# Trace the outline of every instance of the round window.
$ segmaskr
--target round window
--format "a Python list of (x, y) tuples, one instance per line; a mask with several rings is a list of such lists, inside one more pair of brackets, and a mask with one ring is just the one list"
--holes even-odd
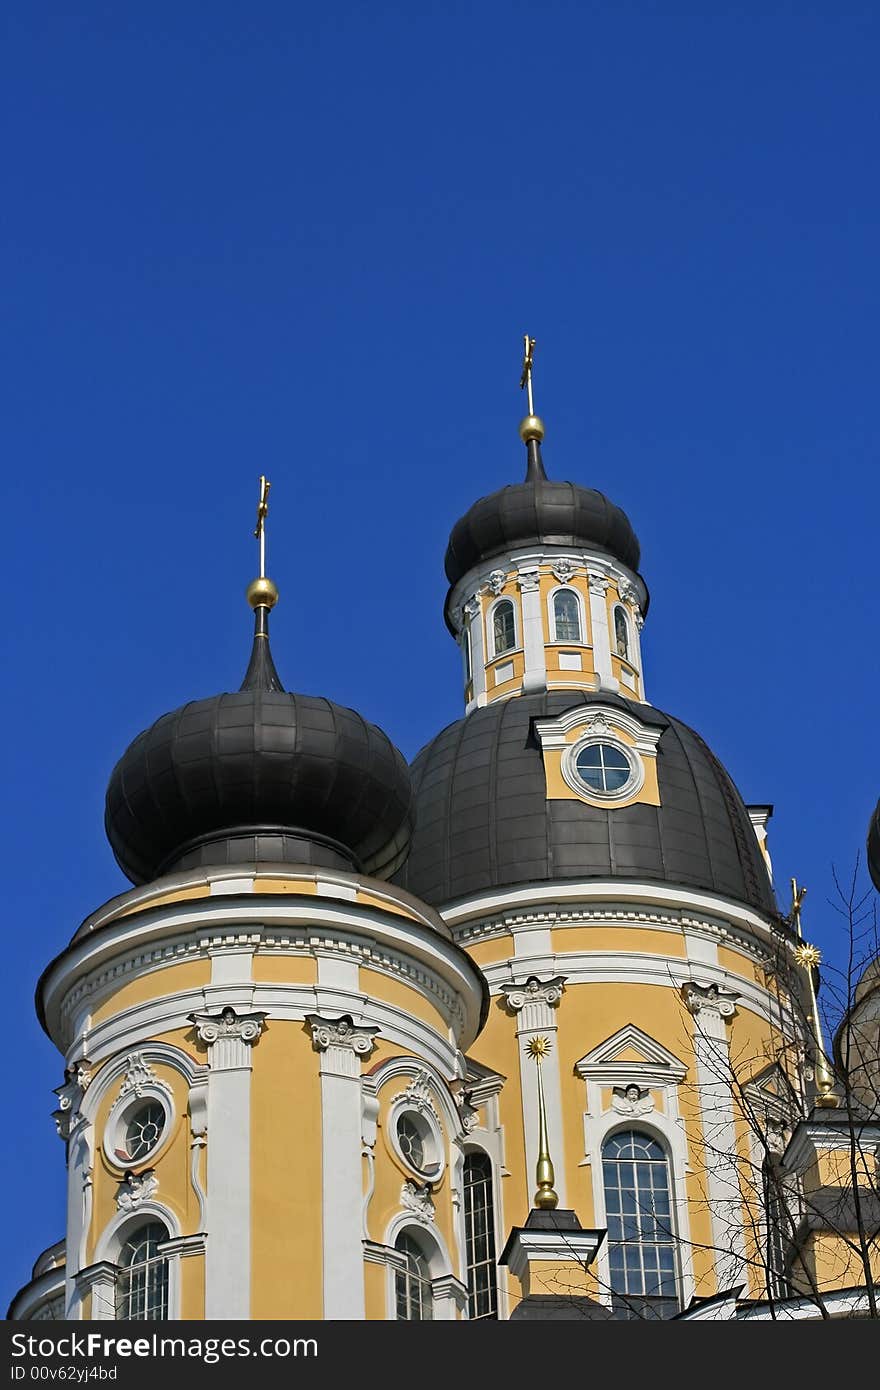
[(125, 1130), (124, 1143), (125, 1155), (129, 1161), (136, 1162), (147, 1156), (158, 1144), (165, 1127), (166, 1119), (164, 1107), (156, 1101), (150, 1101), (136, 1109), (128, 1119)]
[(635, 793), (642, 784), (644, 773), (638, 756), (623, 744), (594, 738), (569, 750), (563, 760), (562, 771), (566, 780), (573, 790), (590, 797), (611, 800), (625, 798)]
[(406, 1109), (399, 1112), (394, 1123), (394, 1136), (398, 1152), (410, 1169), (425, 1179), (434, 1180), (442, 1168), (440, 1136), (434, 1134), (434, 1128), (423, 1114), (416, 1110)]

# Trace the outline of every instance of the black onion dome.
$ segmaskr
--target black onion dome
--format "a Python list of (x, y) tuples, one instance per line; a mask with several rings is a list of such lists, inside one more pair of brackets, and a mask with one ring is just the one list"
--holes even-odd
[(143, 883), (171, 870), (232, 863), (280, 862), (359, 870), (389, 878), (407, 853), (412, 821), (412, 787), (406, 761), (382, 731), (355, 712), (326, 699), (284, 692), (269, 652), (265, 613), (258, 609), (254, 650), (242, 690), (191, 702), (163, 716), (134, 740), (112, 771), (106, 796), (105, 829), (118, 864), (134, 883)]
[[(416, 825), (408, 858), (396, 881), (435, 907), (481, 892), (533, 881), (598, 878), (659, 881), (714, 892), (776, 916), (777, 910), (766, 868), (748, 813), (730, 777), (698, 734), (679, 721), (654, 709), (609, 694), (570, 691), (518, 697), (484, 706), (441, 732), (415, 759), (412, 770), (416, 793)], [(638, 804), (618, 809), (594, 807), (578, 800), (547, 800), (542, 754), (532, 728), (534, 719), (558, 717), (568, 709), (593, 703), (614, 705), (661, 731), (657, 756), (661, 806)]]
[(641, 548), (627, 515), (600, 492), (569, 482), (547, 480), (537, 441), (530, 441), (528, 474), (524, 483), (508, 486), (477, 501), (453, 527), (445, 557), (445, 572), (452, 587), (471, 569), (489, 559), (521, 546), (536, 543), (598, 549), (611, 555), (632, 571), (638, 571)]
[(871, 818), (867, 841), (867, 855), (869, 871), (875, 886), (880, 892), (880, 803), (878, 803)]

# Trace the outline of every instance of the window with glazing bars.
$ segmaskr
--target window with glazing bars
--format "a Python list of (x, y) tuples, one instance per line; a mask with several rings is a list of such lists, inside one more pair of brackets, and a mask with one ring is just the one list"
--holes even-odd
[(572, 642), (579, 643), (581, 639), (580, 616), (579, 606), (577, 598), (571, 590), (564, 590), (555, 594), (553, 602), (554, 612), (555, 640), (559, 642)]
[(498, 1317), (493, 1188), (491, 1159), (485, 1153), (470, 1153), (465, 1158), (463, 1170), (463, 1188), (468, 1280), (469, 1319), (494, 1319)]
[(494, 654), (498, 655), (515, 647), (516, 641), (515, 620), (513, 603), (507, 599), (496, 605), (492, 613)]
[(414, 1238), (404, 1231), (395, 1240), (395, 1249), (404, 1255), (406, 1263), (405, 1269), (396, 1271), (396, 1320), (433, 1320), (431, 1280), (429, 1261)]
[(618, 1317), (659, 1318), (677, 1311), (676, 1253), (671, 1210), (669, 1171), (666, 1155), (659, 1143), (648, 1135), (631, 1130), (612, 1135), (603, 1146), (602, 1153), (612, 1305)]
[(160, 1222), (152, 1222), (140, 1228), (129, 1237), (120, 1252), (117, 1280), (116, 1320), (164, 1320), (168, 1318), (168, 1258), (158, 1254), (158, 1246), (169, 1239), (168, 1232)]

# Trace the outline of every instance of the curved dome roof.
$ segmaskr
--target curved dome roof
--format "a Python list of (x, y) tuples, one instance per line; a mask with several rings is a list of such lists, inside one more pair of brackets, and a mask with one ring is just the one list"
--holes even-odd
[[(442, 731), (415, 759), (412, 770), (416, 794), (416, 824), (409, 856), (396, 881), (436, 907), (479, 892), (535, 880), (609, 878), (658, 881), (712, 891), (776, 916), (777, 910), (765, 865), (745, 806), (731, 779), (698, 734), (671, 716), (613, 695), (570, 691), (518, 697), (483, 707)], [(569, 709), (593, 703), (612, 705), (661, 730), (657, 756), (661, 806), (638, 804), (618, 809), (594, 807), (578, 800), (547, 800), (542, 753), (532, 729), (533, 719), (557, 717)]]
[(112, 771), (106, 795), (105, 828), (118, 864), (134, 883), (143, 883), (165, 872), (203, 865), (265, 861), (361, 869), (379, 877), (389, 877), (400, 864), (409, 845), (413, 794), (407, 763), (385, 734), (354, 711), (322, 698), (284, 692), (269, 653), (265, 611), (258, 609), (254, 650), (242, 690), (189, 703), (163, 716), (134, 740)]
[(625, 513), (599, 492), (570, 483), (547, 480), (537, 440), (529, 443), (529, 466), (525, 482), (508, 486), (477, 501), (453, 527), (445, 557), (445, 569), (450, 586), (454, 586), (468, 571), (488, 559), (524, 545), (539, 543), (597, 549), (608, 553), (635, 572), (640, 562), (640, 545)]
[(867, 842), (867, 855), (869, 871), (876, 888), (880, 891), (880, 803), (879, 801), (870, 820)]

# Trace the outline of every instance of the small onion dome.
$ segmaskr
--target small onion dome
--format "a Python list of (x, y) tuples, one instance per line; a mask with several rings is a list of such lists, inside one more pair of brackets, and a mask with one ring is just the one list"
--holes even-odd
[(548, 481), (543, 465), (539, 438), (527, 439), (528, 469), (524, 483), (508, 486), (477, 501), (453, 527), (445, 557), (445, 572), (452, 587), (470, 570), (495, 556), (537, 543), (601, 550), (637, 572), (641, 554), (638, 540), (625, 513), (599, 492), (568, 482)]
[(869, 871), (875, 886), (880, 892), (880, 803), (878, 803), (870, 822), (867, 843), (867, 855)]
[(256, 632), (247, 674), (241, 690), (192, 702), (164, 715), (134, 740), (112, 771), (106, 796), (105, 829), (118, 864), (133, 883), (140, 884), (172, 870), (240, 863), (294, 863), (361, 871), (388, 878), (406, 858), (412, 823), (412, 789), (406, 761), (382, 731), (355, 712), (324, 699), (284, 691), (268, 648), (268, 605), (255, 606)]

